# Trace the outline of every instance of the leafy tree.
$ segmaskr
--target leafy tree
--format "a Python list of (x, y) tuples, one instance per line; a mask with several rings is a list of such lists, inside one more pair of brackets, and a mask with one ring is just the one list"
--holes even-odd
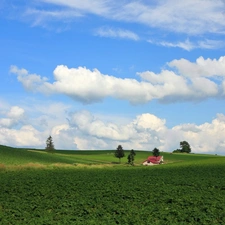
[(174, 153), (181, 153), (181, 149), (177, 149), (172, 152)]
[(188, 142), (186, 141), (181, 141), (180, 144), (181, 152), (186, 153), (190, 153), (191, 152), (191, 148)]
[(53, 140), (51, 136), (49, 136), (46, 141), (46, 149), (45, 147), (46, 151), (53, 151), (54, 149), (54, 145)]
[(154, 148), (152, 152), (153, 154), (153, 156), (158, 157), (160, 154), (159, 149), (155, 148)]
[(127, 160), (128, 158), (128, 164), (134, 165), (134, 157), (136, 154), (133, 149), (130, 151), (130, 155), (129, 153)]
[(119, 158), (119, 162), (121, 163), (121, 157), (122, 159), (125, 155), (122, 145), (118, 145), (118, 146), (114, 154), (115, 156), (115, 157)]

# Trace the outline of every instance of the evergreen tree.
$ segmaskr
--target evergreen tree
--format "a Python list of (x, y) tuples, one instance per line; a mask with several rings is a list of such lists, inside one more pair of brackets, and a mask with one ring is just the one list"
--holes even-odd
[(122, 159), (125, 155), (122, 145), (118, 145), (118, 146), (114, 154), (115, 156), (115, 157), (119, 158), (119, 162), (121, 163), (121, 157)]
[(53, 140), (51, 136), (49, 136), (46, 141), (46, 149), (45, 147), (46, 151), (53, 151), (54, 149), (54, 145)]
[(160, 154), (159, 150), (160, 149), (154, 148), (152, 152), (155, 157), (158, 157)]
[(134, 165), (134, 157), (136, 154), (133, 149), (130, 151), (130, 155), (129, 153), (127, 160), (128, 158), (128, 164)]

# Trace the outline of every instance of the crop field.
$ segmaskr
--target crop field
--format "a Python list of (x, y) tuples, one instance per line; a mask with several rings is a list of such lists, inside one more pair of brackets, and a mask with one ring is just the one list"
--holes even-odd
[[(118, 160), (113, 155), (113, 151), (59, 151), (53, 154), (35, 150), (30, 151), (16, 149), (0, 146), (0, 194), (0, 224), (100, 224), (104, 225), (117, 224), (212, 224), (225, 224), (225, 157), (208, 155), (186, 154), (175, 154), (163, 153), (166, 164), (147, 167), (140, 165), (150, 153), (136, 151), (135, 166), (128, 166), (123, 158), (121, 164), (117, 164)], [(38, 168), (34, 165), (43, 165)]]

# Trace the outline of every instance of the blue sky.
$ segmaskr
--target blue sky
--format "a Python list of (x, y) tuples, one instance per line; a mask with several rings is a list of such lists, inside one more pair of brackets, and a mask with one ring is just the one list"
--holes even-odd
[(2, 0), (0, 4), (0, 24), (1, 28), (0, 39), (0, 71), (1, 75), (0, 90), (0, 144), (23, 147), (44, 148), (47, 137), (52, 134), (56, 149), (115, 149), (120, 144), (126, 149), (137, 149), (151, 150), (156, 147), (163, 151), (170, 151), (179, 148), (179, 142), (185, 140), (189, 142), (193, 152), (225, 154), (224, 132), (225, 128), (225, 110), (224, 106), (225, 88), (225, 12), (225, 2), (221, 0), (188, 0), (178, 2), (174, 0), (145, 1), (125, 0), (120, 1), (104, 0), (42, 0), (30, 1)]

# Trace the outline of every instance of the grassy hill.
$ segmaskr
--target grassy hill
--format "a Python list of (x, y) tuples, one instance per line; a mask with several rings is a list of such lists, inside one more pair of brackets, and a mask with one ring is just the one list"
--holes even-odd
[[(52, 153), (47, 152), (43, 150), (32, 149), (16, 148), (0, 145), (0, 161), (1, 167), (20, 166), (40, 166), (63, 165), (101, 165), (114, 165), (118, 164), (118, 159), (114, 155), (115, 150), (88, 150), (84, 151), (78, 150), (56, 150)], [(213, 155), (193, 154), (173, 154), (166, 152), (160, 154), (163, 155), (165, 164), (178, 163), (188, 163), (196, 161), (211, 160), (216, 158), (218, 159), (225, 158), (220, 156)], [(152, 153), (147, 151), (136, 151), (135, 162), (135, 166), (141, 165), (143, 161), (147, 159), (148, 156), (152, 155)], [(130, 151), (125, 151), (125, 157), (121, 159), (121, 164), (125, 164), (127, 161), (127, 157)]]

